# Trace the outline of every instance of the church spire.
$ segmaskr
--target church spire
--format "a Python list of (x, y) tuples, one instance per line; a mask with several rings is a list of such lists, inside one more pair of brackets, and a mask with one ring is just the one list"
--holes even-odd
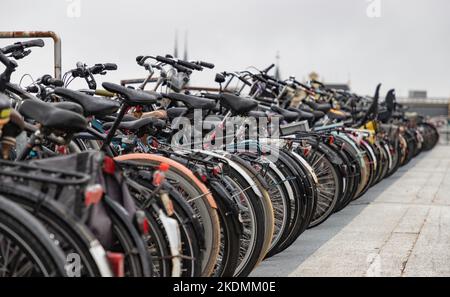
[(276, 61), (275, 78), (279, 80), (281, 79), (281, 77), (279, 63), (280, 55), (278, 50), (277, 52), (276, 57)]
[(173, 56), (176, 58), (178, 57), (178, 32), (176, 29), (175, 33), (174, 48)]
[(188, 59), (188, 31), (185, 31), (185, 36), (184, 51), (183, 60), (187, 61)]

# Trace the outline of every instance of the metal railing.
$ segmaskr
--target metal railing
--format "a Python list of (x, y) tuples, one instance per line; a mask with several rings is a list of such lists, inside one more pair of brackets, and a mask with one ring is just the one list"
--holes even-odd
[(52, 38), (54, 42), (54, 75), (56, 79), (61, 79), (62, 64), (61, 49), (61, 40), (59, 36), (55, 32), (51, 31), (2, 31), (0, 34), (0, 38)]

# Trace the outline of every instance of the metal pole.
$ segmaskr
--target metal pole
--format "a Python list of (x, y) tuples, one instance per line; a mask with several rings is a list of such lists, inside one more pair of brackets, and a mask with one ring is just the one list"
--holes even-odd
[(2, 31), (0, 34), (0, 38), (52, 38), (54, 42), (54, 75), (56, 79), (61, 79), (62, 64), (61, 47), (61, 40), (59, 36), (55, 32), (51, 31)]

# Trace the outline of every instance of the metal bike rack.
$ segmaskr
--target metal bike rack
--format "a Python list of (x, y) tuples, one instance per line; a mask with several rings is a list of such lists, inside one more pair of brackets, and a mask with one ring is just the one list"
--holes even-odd
[(61, 54), (61, 40), (59, 36), (55, 32), (51, 31), (0, 31), (0, 38), (52, 38), (54, 42), (54, 75), (56, 79), (61, 79), (62, 64), (61, 59), (62, 61)]

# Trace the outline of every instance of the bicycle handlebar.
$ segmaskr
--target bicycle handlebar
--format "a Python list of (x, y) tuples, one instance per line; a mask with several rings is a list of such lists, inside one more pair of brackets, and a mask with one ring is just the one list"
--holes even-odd
[(91, 75), (100, 74), (105, 74), (104, 70), (105, 71), (110, 71), (117, 70), (117, 64), (113, 63), (95, 64), (95, 65), (91, 67), (87, 67), (87, 65), (81, 62), (77, 62), (76, 67), (75, 69), (70, 70), (70, 71), (74, 77), (78, 77), (85, 78)]
[(151, 56), (145, 56), (141, 55), (136, 57), (137, 64), (141, 66), (146, 66), (145, 61), (150, 58), (155, 60), (158, 62), (169, 65), (176, 69), (180, 72), (184, 72), (188, 74), (192, 74), (192, 70), (202, 71), (204, 67), (209, 68), (213, 68), (214, 64), (209, 63), (201, 61), (191, 62), (173, 58), (170, 56), (159, 56), (159, 55), (155, 57)]
[(112, 71), (112, 70), (116, 70), (118, 69), (117, 64), (113, 63), (105, 63), (104, 66), (105, 70)]
[(117, 64), (113, 63), (106, 63), (102, 64), (96, 64), (88, 69), (93, 74), (102, 74), (102, 72), (107, 71), (113, 71), (118, 69)]
[(42, 76), (41, 81), (43, 85), (49, 86), (62, 87), (64, 86), (64, 82), (61, 80), (53, 78), (51, 75), (45, 74), (47, 75)]
[(260, 72), (267, 74), (265, 73), (267, 73), (276, 66), (274, 65), (276, 64), (271, 64), (271, 65), (267, 67), (267, 68)]
[(202, 71), (204, 66), (202, 65), (206, 65), (209, 66), (208, 68), (214, 67), (214, 65), (212, 64), (200, 61), (201, 62), (190, 62), (166, 56), (167, 57), (159, 56), (153, 57), (149, 56), (145, 57), (139, 56), (135, 59), (138, 61), (138, 64), (143, 65), (143, 61), (148, 58), (153, 58), (159, 62), (169, 65), (170, 65), (175, 68), (179, 71), (184, 72), (191, 74), (193, 70)]
[(189, 62), (182, 60), (177, 60), (177, 63), (183, 66), (191, 69), (194, 70), (202, 71), (203, 69), (203, 67), (197, 64)]
[(43, 47), (45, 44), (43, 40), (41, 39), (36, 39), (32, 40), (23, 42), (17, 42), (11, 45), (5, 47), (0, 50), (5, 54), (8, 54), (18, 50), (23, 50), (27, 48), (34, 47)]
[(202, 61), (198, 61), (194, 63), (201, 65), (200, 66), (207, 68), (212, 69), (216, 66), (214, 64)]
[(172, 65), (172, 67), (175, 63), (176, 62), (172, 59), (161, 56), (156, 56), (155, 59), (159, 62), (164, 63), (170, 65)]

